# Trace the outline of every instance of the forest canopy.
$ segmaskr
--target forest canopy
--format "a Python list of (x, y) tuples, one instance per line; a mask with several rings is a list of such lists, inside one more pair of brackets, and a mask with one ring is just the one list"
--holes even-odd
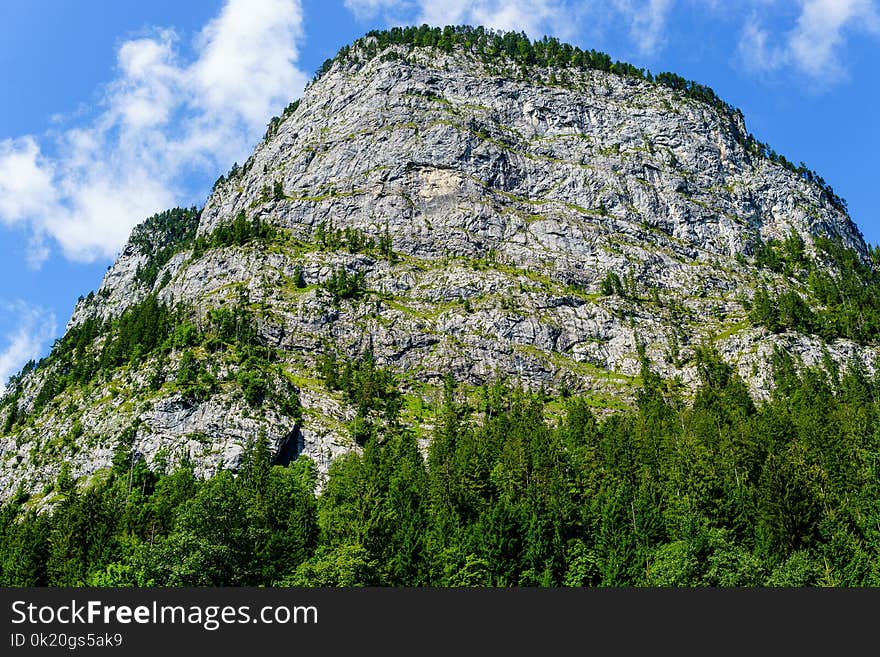
[(314, 464), (304, 456), (285, 466), (274, 464), (265, 434), (253, 438), (237, 476), (227, 470), (201, 481), (186, 462), (173, 469), (159, 462), (152, 469), (122, 441), (109, 474), (78, 486), (63, 468), (53, 490), (57, 500), (52, 513), (35, 513), (22, 493), (0, 510), (0, 582), (4, 585), (179, 586), (183, 585), (390, 586), (877, 586), (880, 582), (880, 430), (879, 379), (855, 364), (843, 371), (801, 367), (781, 351), (775, 358), (776, 389), (771, 399), (757, 405), (738, 376), (708, 348), (698, 356), (702, 383), (692, 403), (685, 403), (646, 368), (636, 409), (598, 421), (585, 398), (552, 399), (496, 383), (466, 398), (450, 379), (432, 417), (436, 428), (424, 457), (413, 433), (389, 416), (366, 439), (363, 451), (337, 458), (319, 495)]

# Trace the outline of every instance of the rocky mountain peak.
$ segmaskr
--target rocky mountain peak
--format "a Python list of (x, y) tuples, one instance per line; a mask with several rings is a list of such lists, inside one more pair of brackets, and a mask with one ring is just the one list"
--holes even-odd
[(149, 461), (191, 459), (202, 474), (237, 466), (248, 442), (265, 432), (280, 461), (306, 453), (324, 473), (337, 455), (359, 448), (370, 428), (392, 417), (431, 437), (419, 410), (436, 403), (445, 377), (469, 389), (500, 379), (559, 395), (581, 394), (602, 414), (631, 404), (646, 366), (685, 392), (699, 381), (698, 350), (711, 347), (746, 381), (756, 398), (766, 397), (772, 384), (767, 365), (779, 348), (813, 363), (859, 361), (873, 367), (880, 324), (870, 302), (848, 316), (839, 291), (878, 285), (872, 256), (844, 203), (818, 175), (781, 157), (748, 133), (742, 113), (720, 100), (709, 88), (666, 73), (656, 75), (558, 42), (472, 28), (396, 29), (367, 35), (325, 64), (300, 98), (270, 122), (265, 138), (246, 162), (219, 178), (203, 208), (168, 210), (136, 229), (97, 292), (80, 301), (64, 336), (48, 359), (15, 379), (0, 409), (0, 495), (9, 496), (18, 486), (49, 491), (63, 459), (80, 475), (97, 475), (122, 445)]

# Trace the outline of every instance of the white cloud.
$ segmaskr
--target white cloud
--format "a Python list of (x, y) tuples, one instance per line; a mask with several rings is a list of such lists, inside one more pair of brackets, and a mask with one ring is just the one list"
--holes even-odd
[(837, 56), (845, 38), (844, 31), (850, 29), (854, 30), (867, 29), (877, 31), (877, 17), (871, 0), (806, 0), (796, 26), (789, 39), (788, 46), (794, 60), (804, 71), (815, 77), (829, 76), (838, 78), (844, 69)]
[(16, 140), (8, 139), (0, 141), (0, 218), (7, 225), (13, 225), (27, 220), (28, 217), (44, 212), (55, 203), (55, 192), (52, 182), (51, 164), (41, 160), (39, 147), (32, 137), (24, 137)]
[(873, 0), (799, 0), (799, 11), (796, 23), (792, 29), (775, 37), (754, 14), (745, 22), (738, 48), (739, 57), (751, 70), (767, 72), (792, 65), (813, 79), (826, 85), (838, 81), (846, 76), (846, 69), (840, 58), (849, 34), (856, 32), (880, 33), (880, 20)]
[(300, 4), (291, 0), (233, 0), (226, 5), (220, 15), (206, 26), (199, 39), (199, 44), (202, 55), (192, 70), (194, 82), (198, 88), (197, 102), (208, 112), (226, 112), (231, 110), (250, 124), (264, 127), (276, 109), (279, 100), (288, 102), (295, 95), (299, 94), (306, 81), (306, 76), (294, 66), (298, 56), (296, 44), (302, 37), (302, 12)]
[(649, 0), (648, 5), (634, 20), (633, 27), (640, 48), (643, 52), (650, 53), (655, 51), (663, 44), (667, 18), (673, 6), (675, 0)]
[(630, 35), (638, 50), (644, 54), (652, 54), (658, 51), (665, 42), (667, 17), (674, 4), (674, 0), (615, 0), (615, 4), (618, 10), (628, 21), (630, 25)]
[(782, 47), (771, 43), (772, 37), (762, 25), (759, 19), (754, 15), (746, 20), (742, 31), (737, 49), (737, 53), (739, 58), (750, 71), (763, 73), (775, 70), (784, 65), (788, 59), (788, 55)]
[(208, 23), (195, 40), (193, 56), (183, 62), (179, 37), (172, 29), (157, 30), (153, 35), (123, 42), (117, 52), (117, 77), (105, 87), (97, 114), (85, 121), (80, 113), (73, 119), (87, 122), (65, 130), (56, 128), (39, 142), (33, 135), (0, 141), (0, 221), (8, 226), (28, 225), (32, 234), (29, 261), (32, 265), (48, 257), (50, 240), (58, 244), (67, 258), (83, 261), (114, 256), (134, 226), (152, 213), (190, 200), (197, 191), (186, 186), (190, 174), (219, 175), (235, 161), (242, 162), (262, 135), (268, 120), (302, 92), (308, 76), (297, 68), (298, 44), (303, 37), (300, 0), (228, 0), (218, 16)]
[(27, 361), (38, 358), (55, 335), (56, 321), (54, 314), (45, 310), (28, 306), (23, 302), (19, 301), (12, 304), (3, 304), (0, 308), (5, 314), (14, 315), (17, 319), (17, 327), (6, 336), (5, 343), (0, 345), (0, 393), (2, 394), (10, 376), (18, 372)]

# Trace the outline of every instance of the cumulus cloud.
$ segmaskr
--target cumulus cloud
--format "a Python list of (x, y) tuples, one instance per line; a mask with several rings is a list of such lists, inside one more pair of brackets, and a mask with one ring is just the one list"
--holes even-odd
[(794, 27), (776, 37), (754, 13), (744, 24), (738, 48), (740, 58), (753, 70), (768, 72), (792, 65), (810, 77), (825, 83), (835, 82), (845, 77), (845, 67), (840, 59), (848, 37), (851, 33), (862, 32), (880, 34), (880, 19), (873, 0), (799, 0), (799, 13)]
[(118, 47), (116, 77), (104, 88), (101, 105), (83, 125), (56, 130), (40, 138), (27, 136), (0, 141), (0, 221), (7, 226), (27, 226), (31, 232), (29, 261), (34, 265), (48, 256), (50, 243), (58, 244), (67, 258), (86, 262), (115, 255), (133, 226), (151, 214), (192, 198), (196, 190), (187, 188), (192, 176), (217, 174), (246, 157), (261, 136), (269, 119), (303, 91), (308, 76), (297, 67), (299, 43), (303, 36), (300, 0), (228, 0), (218, 15), (206, 25), (197, 37), (190, 57), (184, 58), (179, 35), (170, 29), (156, 30), (152, 35), (126, 41)]
[(0, 141), (0, 216), (8, 226), (26, 221), (29, 217), (44, 212), (55, 203), (55, 192), (52, 181), (51, 163), (41, 160), (39, 146), (31, 136), (17, 139), (7, 139)]
[(265, 126), (279, 102), (289, 102), (291, 96), (300, 92), (306, 81), (306, 75), (294, 67), (299, 55), (295, 44), (303, 37), (301, 5), (293, 0), (230, 0), (219, 17), (207, 25), (199, 39), (200, 58), (191, 69), (197, 90), (196, 101), (206, 112), (225, 112), (230, 110), (251, 125)]
[(16, 328), (7, 335), (4, 343), (0, 343), (0, 395), (4, 390), (9, 377), (17, 372), (23, 364), (32, 359), (37, 359), (55, 334), (56, 328), (56, 320), (54, 314), (43, 309), (29, 306), (23, 302), (19, 301), (12, 304), (2, 304), (0, 311), (16, 318)]

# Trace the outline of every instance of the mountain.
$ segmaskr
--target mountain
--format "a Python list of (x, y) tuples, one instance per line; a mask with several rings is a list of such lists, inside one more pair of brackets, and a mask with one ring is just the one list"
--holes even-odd
[(239, 467), (250, 443), (263, 434), (279, 464), (308, 455), (323, 476), (338, 455), (360, 450), (373, 431), (390, 421), (413, 427), (425, 449), (446, 381), (454, 380), (467, 396), (500, 379), (557, 398), (581, 395), (600, 417), (630, 408), (649, 372), (686, 398), (700, 384), (702, 355), (711, 350), (734, 369), (756, 400), (770, 398), (773, 364), (781, 352), (832, 369), (859, 362), (873, 371), (880, 325), (876, 260), (837, 194), (817, 174), (778, 155), (748, 132), (742, 114), (705, 87), (668, 73), (656, 75), (558, 42), (468, 28), (413, 28), (370, 33), (326, 63), (300, 99), (273, 120), (249, 160), (219, 178), (203, 208), (171, 209), (137, 226), (97, 291), (80, 299), (63, 335), (46, 358), (13, 377), (0, 406), (0, 498), (9, 499), (20, 489), (48, 504), (61, 474), (86, 481), (100, 478), (123, 450), (148, 464), (190, 462), (201, 477)]

